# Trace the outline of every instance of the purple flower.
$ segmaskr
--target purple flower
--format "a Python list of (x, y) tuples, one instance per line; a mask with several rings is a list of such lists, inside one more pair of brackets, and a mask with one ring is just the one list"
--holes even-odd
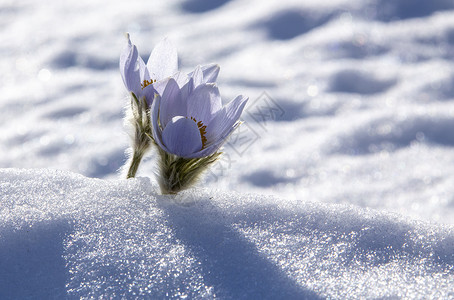
[(223, 108), (218, 88), (213, 82), (216, 78), (220, 67), (202, 70), (199, 66), (190, 76), (188, 81), (180, 88), (177, 79), (170, 78), (161, 96), (157, 95), (151, 107), (152, 131), (154, 140), (165, 152), (185, 158), (199, 158), (211, 155), (217, 151), (229, 135), (239, 124), (238, 120), (243, 110), (248, 98), (243, 96), (238, 96)]
[[(144, 96), (150, 106), (156, 92), (161, 95), (170, 77), (173, 77), (182, 87), (192, 77), (193, 73), (187, 75), (178, 71), (178, 57), (176, 49), (171, 42), (165, 39), (158, 43), (152, 51), (146, 64), (138, 54), (137, 47), (131, 41), (127, 33), (128, 43), (121, 54), (119, 63), (121, 75), (126, 88), (139, 99)], [(201, 67), (203, 75), (204, 82), (213, 84), (216, 80), (219, 72), (219, 66), (216, 64), (212, 64)]]
[(122, 78), (127, 89), (139, 99), (145, 97), (148, 103), (154, 98), (154, 94), (162, 92), (166, 84), (169, 77), (177, 73), (178, 67), (178, 58), (176, 49), (166, 38), (158, 43), (151, 53), (146, 64), (138, 54), (137, 47), (131, 41), (127, 33), (128, 42), (121, 55), (119, 65)]

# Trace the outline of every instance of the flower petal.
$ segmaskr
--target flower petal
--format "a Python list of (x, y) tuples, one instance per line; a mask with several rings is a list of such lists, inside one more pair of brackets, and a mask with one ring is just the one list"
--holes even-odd
[(174, 117), (179, 116), (186, 116), (186, 110), (187, 112), (186, 104), (183, 100), (178, 84), (172, 77), (168, 82), (162, 95), (160, 107), (160, 118), (161, 126), (165, 127), (170, 120)]
[(217, 86), (213, 84), (202, 84), (197, 87), (194, 90), (189, 96), (187, 100), (187, 115), (197, 120), (198, 121), (202, 121), (205, 125), (209, 123), (214, 117), (217, 112), (221, 110), (222, 106), (221, 98)]
[(195, 88), (201, 84), (203, 83), (203, 73), (200, 66), (197, 66), (193, 73), (191, 77), (193, 78), (194, 88)]
[(163, 79), (152, 84), (146, 86), (142, 91), (142, 95), (146, 97), (147, 102), (151, 107), (151, 104), (154, 98), (155, 94), (163, 95), (163, 93), (168, 83), (170, 78), (169, 77), (164, 79)]
[(188, 82), (189, 78), (186, 74), (180, 71), (177, 72), (177, 73), (172, 76), (172, 79), (173, 77), (178, 84), (180, 88), (181, 87), (182, 87)]
[(185, 99), (186, 102), (188, 98), (191, 93), (193, 92), (194, 88), (194, 81), (192, 77), (191, 76), (181, 89), (182, 98)]
[(203, 157), (208, 156), (216, 152), (222, 145), (224, 141), (225, 140), (220, 140), (216, 142), (218, 143), (213, 144), (206, 148), (202, 149), (187, 156), (187, 158), (199, 158)]
[(128, 43), (125, 47), (120, 56), (119, 65), (121, 75), (124, 83), (127, 89), (131, 92), (136, 94), (140, 93), (141, 89), (140, 82), (140, 66), (138, 62), (138, 54), (137, 47), (130, 42), (129, 34), (127, 34)]
[(148, 69), (142, 58), (139, 55), (138, 60), (138, 64), (140, 76), (140, 84), (143, 84), (144, 80), (150, 80), (150, 77)]
[(159, 109), (161, 100), (160, 96), (156, 94), (156, 95), (151, 106), (151, 114), (152, 130), (152, 134), (155, 141), (164, 151), (169, 152), (167, 148), (164, 145), (162, 141), (162, 131), (160, 126), (159, 125)]
[(192, 72), (188, 74), (188, 79), (181, 89), (183, 99), (187, 99), (192, 92), (193, 92), (196, 87), (203, 83), (203, 73), (200, 67), (201, 66), (197, 66), (195, 70)]
[[(141, 57), (139, 56), (137, 60), (137, 64), (138, 70), (140, 76), (139, 83), (139, 87), (140, 87), (135, 93), (137, 97), (141, 97), (145, 95), (144, 90), (145, 82), (143, 81), (148, 81), (150, 80), (150, 76), (147, 68), (146, 65)], [(150, 86), (150, 84), (146, 86), (146, 87)]]
[(241, 123), (237, 122), (222, 136), (217, 137), (217, 140), (213, 142), (203, 149), (190, 155), (189, 158), (195, 158), (204, 157), (212, 154), (218, 151), (219, 150), (230, 135), (240, 124)]
[(209, 143), (214, 142), (220, 137), (225, 136), (229, 131), (233, 127), (240, 117), (243, 110), (247, 102), (248, 98), (241, 95), (231, 101), (219, 111), (213, 119), (207, 126), (207, 132), (206, 136)]
[(158, 81), (171, 76), (177, 72), (178, 66), (178, 57), (176, 49), (173, 45), (168, 39), (164, 39), (156, 45), (149, 57), (147, 65), (151, 78)]
[(181, 157), (187, 157), (195, 152), (199, 151), (202, 147), (201, 135), (198, 126), (193, 120), (180, 116), (172, 118), (172, 119), (163, 130), (162, 137), (163, 142), (167, 148), (173, 154), (177, 155)]
[(210, 64), (212, 65), (207, 65), (202, 67), (203, 75), (203, 82), (208, 83), (213, 83), (216, 81), (220, 70), (220, 66), (216, 64)]
[[(199, 68), (201, 69), (203, 75), (203, 79), (202, 82), (205, 83), (215, 83), (216, 80), (218, 76), (220, 69), (219, 65), (217, 64), (208, 64), (210, 65), (206, 65)], [(194, 73), (194, 71), (188, 74), (189, 77), (193, 77)]]
[(155, 84), (150, 84), (143, 89), (141, 94), (144, 96), (149, 106), (151, 106), (154, 98), (155, 98), (155, 94), (160, 94), (156, 91), (155, 86)]

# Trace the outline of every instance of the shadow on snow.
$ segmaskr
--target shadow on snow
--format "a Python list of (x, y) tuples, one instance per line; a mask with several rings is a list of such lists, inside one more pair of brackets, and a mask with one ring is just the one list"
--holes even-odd
[(201, 264), (202, 274), (207, 285), (213, 285), (216, 295), (222, 298), (243, 299), (315, 299), (319, 298), (314, 292), (307, 290), (300, 286), (290, 278), (278, 267), (257, 251), (256, 246), (247, 240), (228, 223), (223, 215), (213, 205), (206, 203), (192, 207), (184, 207), (176, 205), (165, 205), (161, 203), (161, 207), (168, 216), (169, 224), (174, 231), (176, 236), (192, 253)]
[(64, 223), (50, 224), (42, 223), (18, 230), (6, 230), (0, 233), (0, 299), (64, 299), (66, 296), (66, 285), (67, 274), (63, 255), (64, 249), (64, 239), (66, 235), (70, 230), (70, 226)]

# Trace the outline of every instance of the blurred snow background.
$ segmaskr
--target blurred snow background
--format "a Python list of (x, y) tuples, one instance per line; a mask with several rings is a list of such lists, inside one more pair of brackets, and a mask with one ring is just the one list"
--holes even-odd
[[(225, 250), (244, 249), (233, 256), (237, 267), (252, 257), (254, 267), (239, 278), (254, 278), (266, 267), (270, 278), (283, 283), (282, 271), (298, 285), (284, 284), (287, 295), (329, 296), (340, 298), (359, 296), (375, 297), (424, 296), (446, 296), (452, 291), (454, 200), (454, 2), (447, 0), (296, 1), (221, 0), (159, 1), (16, 1), (0, 0), (0, 168), (12, 168), (2, 174), (2, 241), (7, 244), (0, 250), (13, 256), (7, 265), (19, 279), (25, 274), (17, 264), (20, 260), (41, 261), (44, 253), (50, 253), (58, 295), (68, 290), (75, 296), (100, 296), (107, 285), (114, 289), (104, 295), (127, 293), (118, 275), (142, 278), (135, 286), (146, 287), (152, 273), (155, 296), (171, 285), (176, 298), (178, 290), (193, 282), (192, 295), (234, 297), (236, 269), (228, 270), (217, 278), (206, 279), (210, 271), (223, 270), (229, 261), (186, 226), (200, 228), (198, 206), (209, 205), (203, 212), (218, 212), (201, 223), (215, 223), (212, 235), (228, 240)], [(181, 69), (190, 72), (197, 64), (218, 63), (222, 67), (218, 83), (225, 102), (242, 93), (251, 97), (243, 117), (245, 123), (225, 147), (224, 159), (214, 166), (200, 187), (221, 189), (190, 194), (190, 200), (203, 199), (189, 207), (189, 220), (183, 221), (184, 207), (168, 205), (145, 179), (127, 183), (119, 180), (118, 170), (124, 162), (128, 139), (121, 120), (128, 100), (118, 69), (118, 57), (125, 43), (124, 32), (128, 32), (145, 60), (156, 43), (166, 36), (178, 47)], [(136, 219), (131, 216), (121, 222), (115, 219), (114, 211), (126, 212), (121, 197), (131, 197), (147, 207), (143, 192), (151, 198), (153, 209)], [(178, 284), (166, 282), (166, 271), (154, 269), (152, 257), (166, 261), (185, 276)], [(17, 168), (42, 168), (63, 170), (109, 181), (88, 180), (66, 172), (29, 171), (22, 173)], [(154, 179), (153, 156), (143, 163), (138, 176)], [(235, 213), (242, 214), (241, 199), (248, 199), (256, 212), (236, 220)], [(282, 205), (287, 207), (275, 222), (266, 211)], [(35, 257), (18, 251), (23, 243), (38, 251)], [(145, 252), (135, 258), (119, 254), (134, 252), (142, 241)], [(119, 199), (110, 206), (96, 203), (117, 194)], [(282, 199), (250, 196), (245, 193), (270, 194)], [(158, 226), (133, 235), (134, 229), (149, 225)], [(79, 181), (87, 192), (71, 191)], [(221, 190), (237, 192), (245, 196), (227, 196)], [(104, 274), (104, 283), (99, 283), (94, 270)], [(287, 202), (298, 208), (291, 218)], [(368, 291), (364, 285), (369, 279), (376, 288)], [(90, 250), (77, 243), (81, 240), (94, 247)], [(0, 276), (0, 287), (12, 285)], [(264, 294), (279, 295), (272, 287)], [(167, 255), (148, 256), (153, 250)], [(44, 223), (30, 231), (27, 225)], [(250, 288), (247, 283), (238, 289), (244, 292)], [(269, 208), (260, 202), (272, 199)], [(128, 238), (134, 247), (126, 250)], [(225, 220), (216, 222), (217, 216), (225, 216)], [(101, 195), (86, 196), (100, 190)], [(81, 212), (75, 207), (87, 205)], [(357, 226), (348, 226), (350, 218)], [(375, 221), (367, 221), (370, 213)], [(34, 274), (43, 274), (38, 267)], [(352, 210), (352, 214), (337, 211)]]

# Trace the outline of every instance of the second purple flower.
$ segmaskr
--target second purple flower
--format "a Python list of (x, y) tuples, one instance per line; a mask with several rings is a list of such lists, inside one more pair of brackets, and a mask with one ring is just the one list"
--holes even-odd
[(197, 178), (219, 155), (218, 151), (228, 137), (240, 125), (239, 118), (249, 98), (242, 96), (238, 96), (223, 107), (217, 84), (208, 82), (202, 69), (198, 66), (195, 71), (191, 73), (186, 83), (181, 87), (175, 79), (169, 80), (161, 96), (156, 95), (151, 108), (152, 131), (154, 140), (159, 147), (160, 159), (160, 185), (163, 193), (175, 193), (188, 187), (195, 182)]

